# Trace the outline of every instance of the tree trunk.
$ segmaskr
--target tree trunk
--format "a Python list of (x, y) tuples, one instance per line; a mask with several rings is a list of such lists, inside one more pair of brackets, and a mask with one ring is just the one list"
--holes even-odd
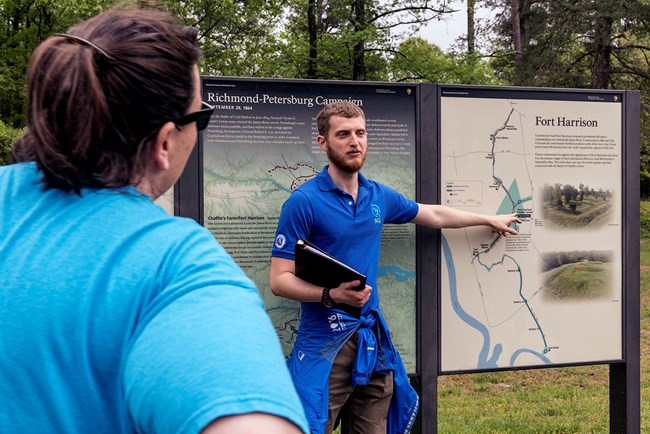
[(521, 36), (521, 47), (522, 53), (528, 47), (530, 39), (532, 38), (533, 31), (532, 26), (530, 22), (529, 16), (531, 9), (532, 4), (535, 3), (535, 0), (523, 0), (523, 3), (520, 3), (519, 19)]
[(612, 46), (611, 41), (613, 21), (612, 15), (607, 11), (602, 10), (598, 12), (594, 25), (594, 62), (592, 74), (592, 88), (597, 89), (607, 89), (610, 81), (611, 61)]
[(519, 0), (511, 0), (512, 17), (513, 39), (513, 44), (515, 60), (515, 65), (516, 71), (521, 71), (522, 55), (522, 41), (521, 14), (521, 7)]
[(317, 78), (317, 73), (318, 47), (317, 43), (318, 33), (318, 27), (317, 6), (316, 4), (317, 0), (308, 0), (307, 14), (308, 26), (309, 49), (309, 53), (307, 77), (311, 79)]
[(467, 49), (470, 54), (475, 51), (475, 6), (476, 0), (467, 0)]
[[(353, 49), (353, 80), (363, 81), (366, 77), (365, 58), (365, 41), (360, 37), (359, 40), (355, 45)], [(367, 26), (365, 14), (365, 0), (356, 0), (354, 3), (354, 29), (355, 33), (361, 32), (365, 30)]]

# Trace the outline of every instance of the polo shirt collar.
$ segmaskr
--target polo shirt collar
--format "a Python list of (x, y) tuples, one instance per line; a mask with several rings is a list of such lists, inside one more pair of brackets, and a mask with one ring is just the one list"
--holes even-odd
[[(316, 179), (318, 183), (319, 188), (324, 191), (340, 190), (338, 186), (334, 183), (329, 174), (328, 169), (329, 165), (326, 165), (321, 172), (317, 175)], [(370, 189), (370, 184), (367, 179), (363, 176), (361, 172), (358, 172), (358, 179), (360, 188), (366, 189)]]

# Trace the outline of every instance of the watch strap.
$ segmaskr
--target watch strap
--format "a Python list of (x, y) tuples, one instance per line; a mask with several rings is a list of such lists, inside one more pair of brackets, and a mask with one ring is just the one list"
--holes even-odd
[(336, 304), (332, 298), (330, 297), (329, 293), (331, 289), (327, 287), (324, 287), (322, 292), (321, 303), (323, 305), (326, 307), (330, 308), (334, 306)]

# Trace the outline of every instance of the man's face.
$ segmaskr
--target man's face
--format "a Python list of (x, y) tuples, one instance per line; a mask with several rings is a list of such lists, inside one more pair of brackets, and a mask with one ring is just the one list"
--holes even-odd
[(365, 118), (361, 117), (347, 118), (339, 116), (332, 116), (329, 120), (330, 128), (327, 137), (319, 135), (317, 139), (318, 143), (323, 150), (326, 151), (331, 164), (344, 171), (352, 173), (360, 171), (366, 159), (367, 151), (367, 139)]

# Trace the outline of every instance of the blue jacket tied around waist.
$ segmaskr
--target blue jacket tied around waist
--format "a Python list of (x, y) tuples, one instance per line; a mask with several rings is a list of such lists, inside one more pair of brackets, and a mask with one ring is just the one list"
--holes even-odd
[[(351, 376), (352, 385), (366, 385), (373, 373), (382, 374), (394, 373), (394, 391), (390, 405), (387, 423), (387, 434), (400, 434), (410, 432), (418, 410), (419, 400), (417, 393), (411, 386), (399, 353), (392, 343), (384, 317), (379, 309), (373, 309), (360, 318), (356, 318), (339, 309), (326, 309), (311, 303), (303, 303), (302, 306), (310, 311), (310, 315), (302, 315), (298, 337), (288, 360), (288, 365), (306, 413), (312, 434), (324, 434), (328, 415), (328, 379), (335, 357), (348, 339), (357, 332), (358, 352)], [(327, 320), (323, 320), (322, 315), (327, 315)]]

